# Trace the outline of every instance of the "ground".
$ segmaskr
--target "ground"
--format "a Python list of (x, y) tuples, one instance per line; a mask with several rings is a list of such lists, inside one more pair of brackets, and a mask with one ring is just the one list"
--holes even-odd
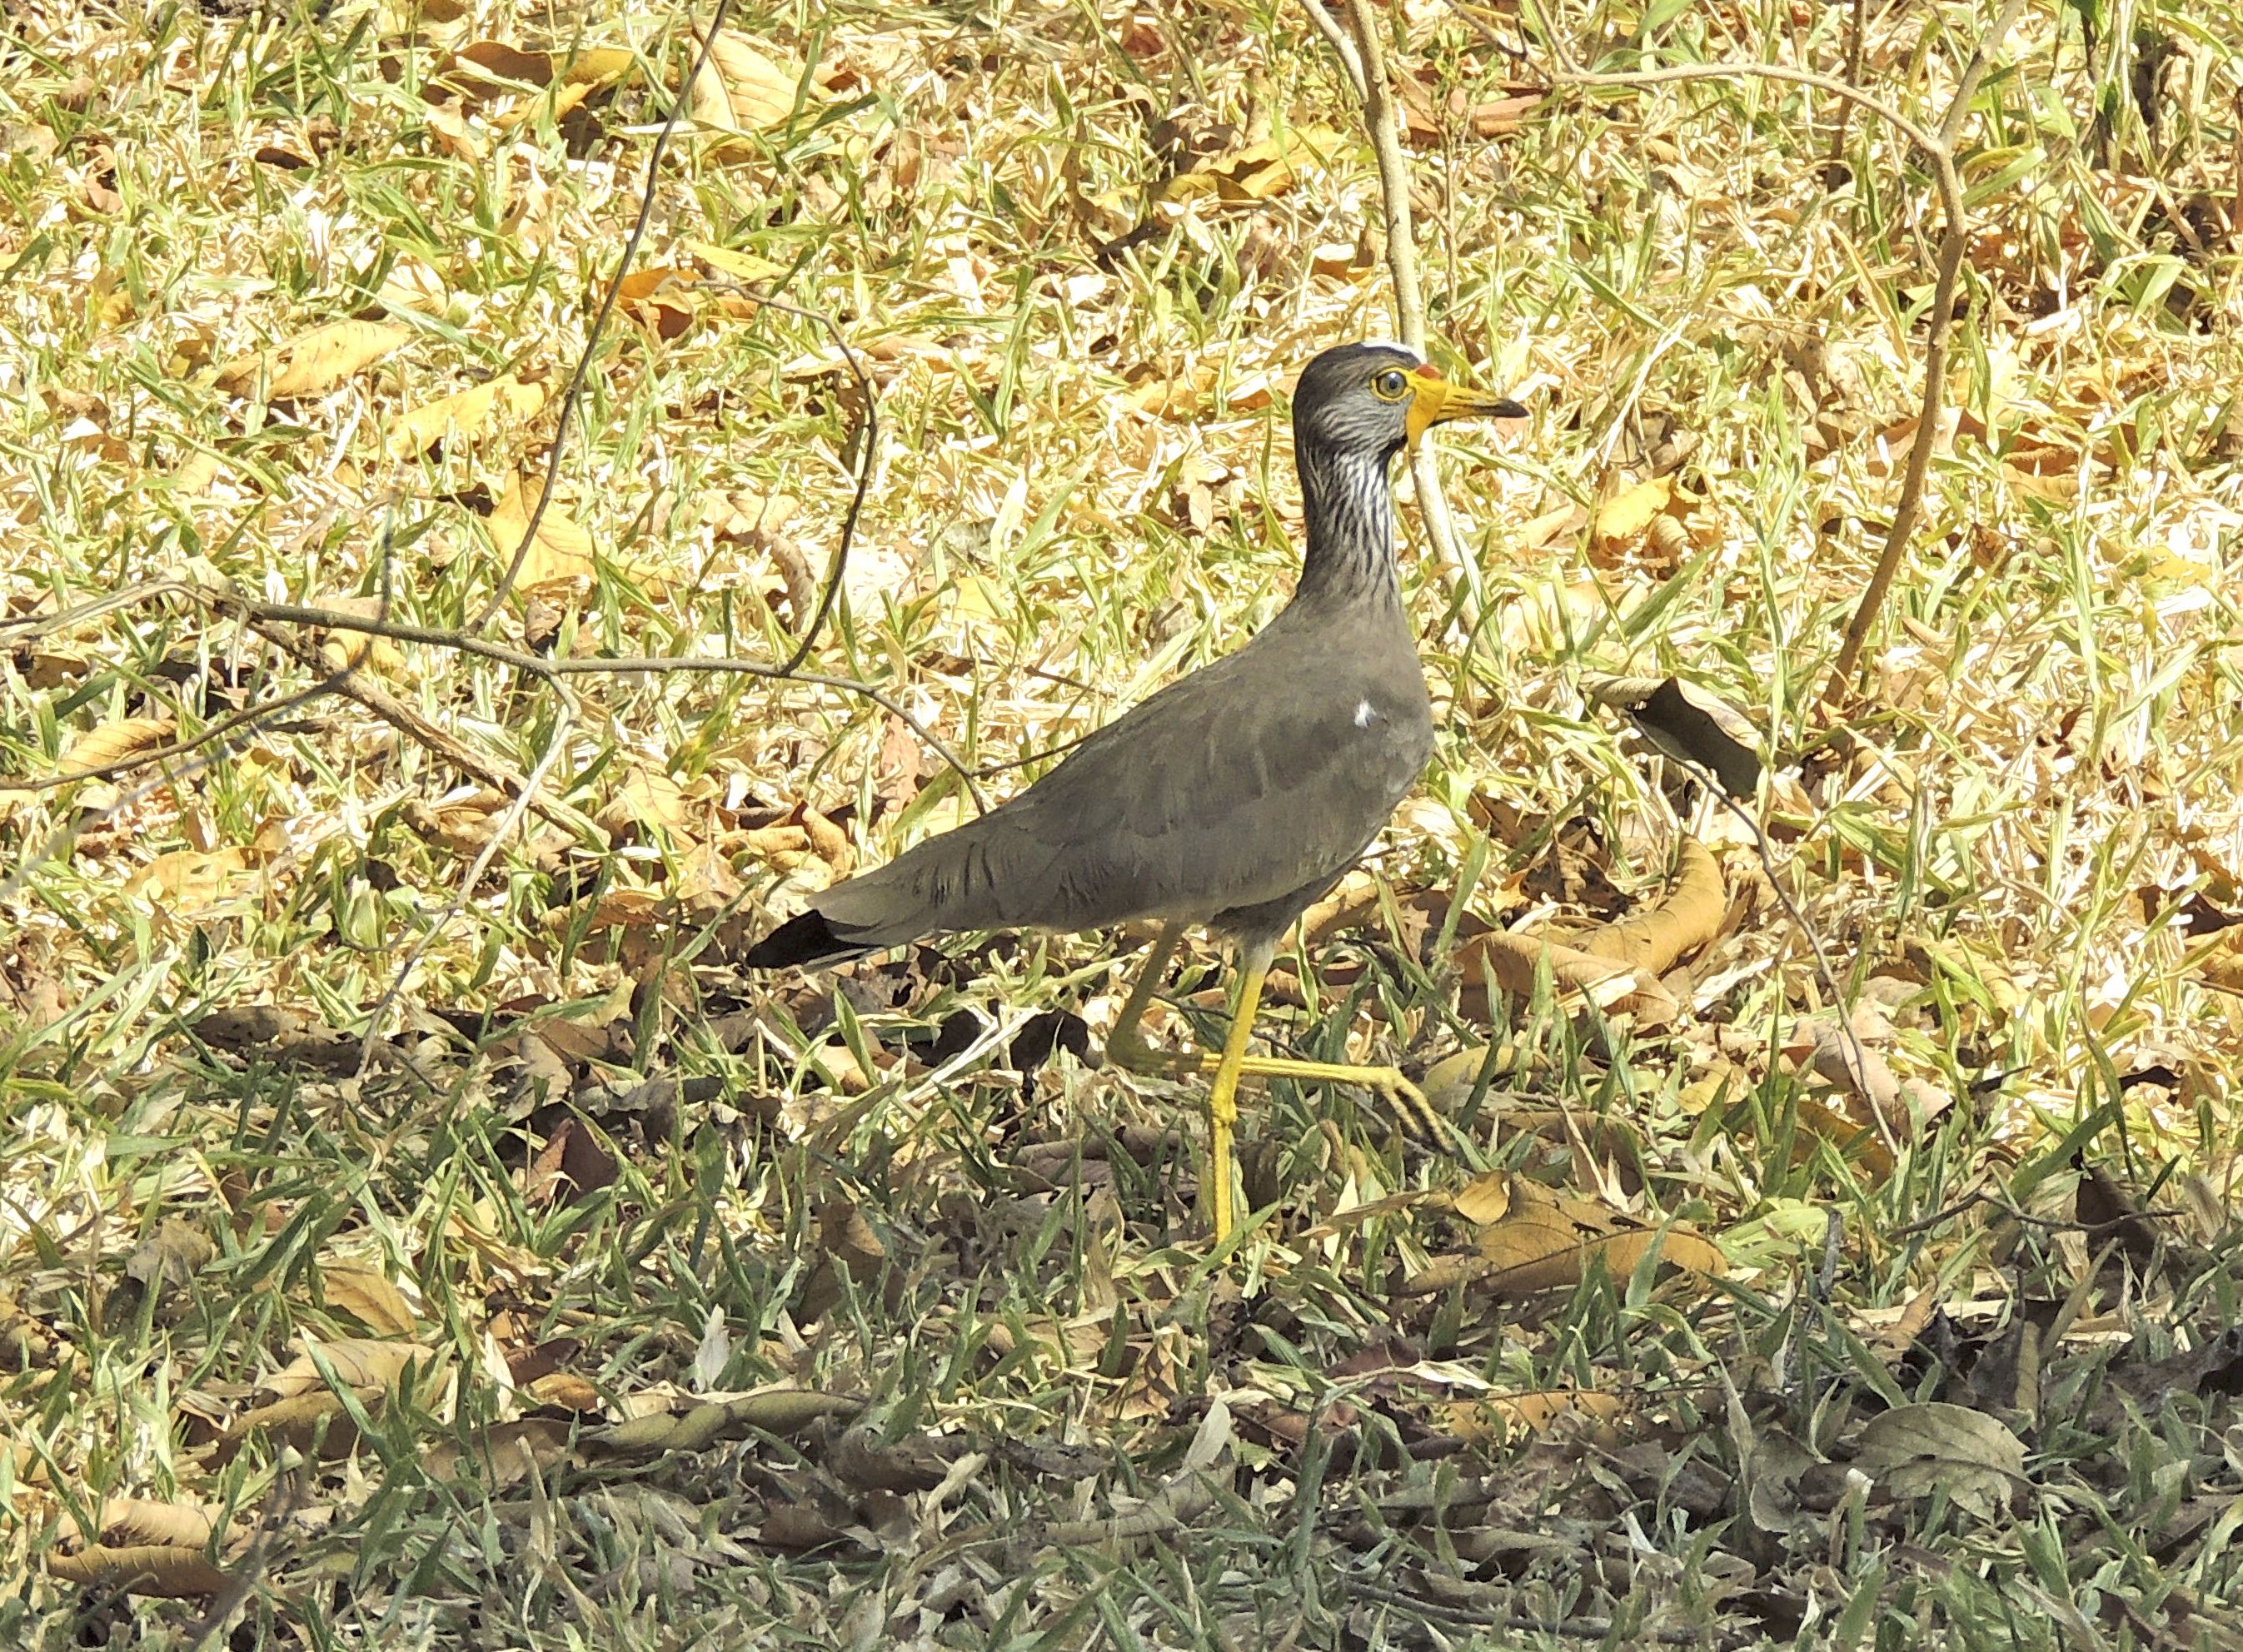
[[(1264, 1039), (1314, 1058), (1400, 1061), (1447, 1118), (1447, 1141), (1408, 1140), (1366, 1092), (1270, 1085), (1247, 1097), (1244, 1234), (1209, 1245), (1199, 1085), (1128, 1077), (1097, 1058), (1145, 935), (960, 937), (810, 978), (743, 971), (742, 948), (818, 889), (1026, 784), (1069, 741), (1252, 634), (1290, 589), (1302, 528), (1283, 414), (1291, 372), (1324, 345), (1396, 331), (1389, 221), (1366, 114), (1324, 29), (1292, 4), (734, 7), (654, 159), (697, 43), (684, 13), (445, 1), (110, 8), (11, 0), (0, 65), (0, 1641), (28, 1647), (581, 1647), (2239, 1646), (2238, 991), (2243, 984), (2236, 564), (2243, 510), (2243, 17), (2233, 5), (1377, 5), (1432, 360), (1533, 413), (1438, 439), (1452, 557), (1399, 466), (1404, 572), (1441, 730), (1424, 785), (1273, 974)], [(1834, 668), (1908, 486), (1945, 221), (1929, 136), (1979, 47), (1988, 62), (1953, 131), (1964, 223), (1921, 511), (1854, 669)], [(1164, 990), (1157, 1039), (1220, 1038), (1221, 952), (1197, 945)], [(1801, 69), (1863, 87), (1884, 113), (1780, 77), (1582, 84), (1573, 74), (1715, 63)], [(1726, 704), (1741, 747), (1675, 709), (1684, 691)]]

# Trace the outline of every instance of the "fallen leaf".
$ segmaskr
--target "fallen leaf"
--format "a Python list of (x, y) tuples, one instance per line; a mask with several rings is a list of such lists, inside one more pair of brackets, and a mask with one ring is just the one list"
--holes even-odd
[[(592, 581), (597, 569), (590, 535), (556, 504), (549, 504), (538, 523), (535, 539), (523, 557), (515, 588), (526, 594), (550, 586)], [(530, 486), (516, 473), (485, 522), (499, 557), (510, 561), (523, 541), (542, 478)]]
[(1873, 1478), (1881, 1490), (1894, 1498), (1916, 1501), (1942, 1491), (1956, 1503), (1987, 1519), (2026, 1485), (2024, 1446), (2004, 1425), (1986, 1414), (1943, 1401), (1896, 1407), (1872, 1418), (1862, 1427), (1854, 1465)]
[(338, 385), (405, 346), (414, 336), (412, 330), (391, 324), (348, 320), (318, 327), (275, 349), (236, 358), (218, 370), (219, 387), (231, 392), (249, 386), (261, 371), (269, 375), (265, 393), (267, 400), (277, 401), (320, 393)]
[(212, 1564), (199, 1550), (155, 1544), (118, 1548), (96, 1545), (68, 1553), (51, 1552), (44, 1562), (49, 1575), (80, 1587), (118, 1589), (135, 1594), (171, 1598), (197, 1598), (218, 1594), (228, 1586), (230, 1575)]
[(448, 444), (474, 440), (496, 416), (516, 424), (534, 417), (544, 406), (547, 395), (542, 385), (527, 384), (510, 373), (400, 413), (391, 423), (385, 445), (393, 458), (416, 457), (442, 440)]
[(709, 47), (708, 61), (692, 86), (689, 106), (694, 120), (701, 125), (741, 132), (761, 131), (783, 125), (792, 118), (798, 101), (805, 101), (801, 67), (784, 65), (744, 37), (731, 30), (720, 30)]
[(170, 742), (177, 727), (170, 717), (126, 717), (110, 720), (77, 737), (58, 763), (57, 773), (64, 777), (87, 775), (124, 762), (150, 749)]
[(404, 1295), (382, 1272), (356, 1264), (330, 1263), (317, 1270), (320, 1294), (329, 1307), (350, 1314), (379, 1337), (404, 1339), (412, 1337), (418, 1328), (416, 1318)]
[(129, 899), (144, 900), (176, 916), (186, 916), (206, 912), (239, 891), (239, 886), (251, 870), (249, 857), (241, 848), (229, 846), (212, 850), (177, 850), (158, 856), (125, 883), (122, 893)]
[(1598, 507), (1592, 517), (1592, 537), (1596, 542), (1607, 547), (1632, 541), (1644, 532), (1653, 518), (1667, 508), (1672, 492), (1672, 477), (1661, 476), (1630, 487)]
[(1330, 127), (1296, 127), (1236, 151), (1210, 158), (1167, 181), (1158, 192), (1162, 199), (1179, 200), (1208, 196), (1232, 203), (1267, 200), (1290, 189), (1311, 166), (1330, 165), (1350, 142)]

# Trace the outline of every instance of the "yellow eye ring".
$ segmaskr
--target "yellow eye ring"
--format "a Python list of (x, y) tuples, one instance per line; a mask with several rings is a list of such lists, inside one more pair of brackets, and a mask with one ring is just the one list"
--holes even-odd
[(1401, 369), (1390, 367), (1374, 373), (1370, 381), (1370, 388), (1374, 395), (1389, 401), (1398, 401), (1404, 399), (1408, 390), (1408, 377)]

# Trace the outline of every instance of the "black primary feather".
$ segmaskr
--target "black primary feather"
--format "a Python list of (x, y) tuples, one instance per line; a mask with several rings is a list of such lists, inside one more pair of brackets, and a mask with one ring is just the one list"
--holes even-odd
[(740, 961), (744, 967), (761, 970), (796, 966), (813, 967), (860, 957), (867, 950), (837, 935), (822, 912), (812, 908), (797, 916), (753, 945)]

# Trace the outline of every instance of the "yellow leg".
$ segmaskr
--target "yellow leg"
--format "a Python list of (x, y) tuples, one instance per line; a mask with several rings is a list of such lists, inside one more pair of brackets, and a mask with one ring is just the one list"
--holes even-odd
[[(1170, 1052), (1155, 1049), (1144, 1038), (1139, 1024), (1182, 937), (1182, 923), (1166, 925), (1148, 952), (1106, 1044), (1107, 1054), (1128, 1071), (1180, 1078), (1216, 1075), (1231, 1053), (1228, 1046), (1222, 1055), (1202, 1051)], [(1395, 1067), (1313, 1062), (1242, 1054), (1236, 1064), (1236, 1076), (1290, 1078), (1298, 1082), (1360, 1085), (1378, 1093), (1407, 1132), (1436, 1142), (1446, 1140), (1445, 1123), (1417, 1087)]]
[(1250, 1038), (1267, 970), (1267, 954), (1250, 954), (1243, 959), (1237, 1003), (1223, 1051), (1215, 1068), (1209, 1097), (1210, 1205), (1214, 1239), (1218, 1247), (1228, 1239), (1233, 1226), (1233, 1189), (1236, 1178), (1233, 1133), (1237, 1116), (1236, 1085), (1246, 1061), (1246, 1046)]

